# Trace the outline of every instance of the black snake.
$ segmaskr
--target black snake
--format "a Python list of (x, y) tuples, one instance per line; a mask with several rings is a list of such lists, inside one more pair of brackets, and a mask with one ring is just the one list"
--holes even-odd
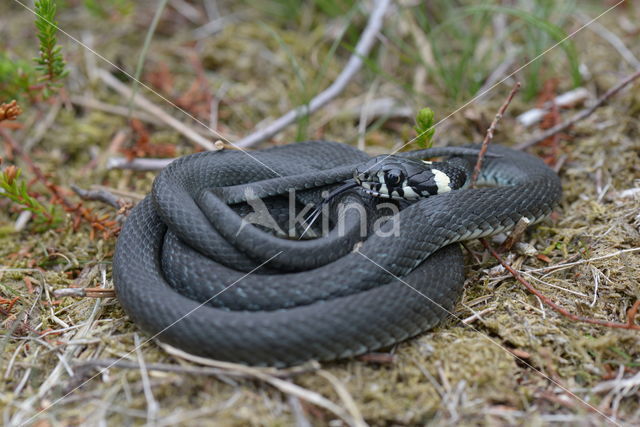
[[(367, 154), (344, 144), (322, 141), (309, 141), (248, 153), (230, 150), (200, 153), (177, 159), (161, 172), (154, 182), (152, 193), (133, 209), (117, 241), (113, 272), (117, 295), (126, 312), (142, 329), (179, 348), (198, 355), (254, 365), (286, 366), (310, 360), (329, 360), (361, 354), (393, 344), (430, 329), (446, 316), (460, 294), (463, 281), (463, 258), (457, 242), (491, 235), (511, 229), (522, 216), (536, 222), (549, 213), (561, 196), (559, 177), (538, 158), (500, 146), (490, 146), (478, 183), (491, 187), (456, 189), (462, 185), (469, 164), (474, 164), (478, 146), (440, 148), (400, 153), (392, 157), (372, 160)], [(303, 204), (316, 204), (349, 179), (359, 185), (332, 198), (318, 224), (329, 224), (330, 231), (321, 237), (298, 240), (303, 226), (294, 220)], [(450, 159), (430, 169), (420, 182), (407, 182), (420, 178), (421, 171), (412, 171), (420, 159), (450, 155)], [(270, 215), (255, 217), (261, 207)], [(438, 187), (449, 186), (452, 191), (440, 192)], [(418, 199), (413, 203), (392, 201)], [(309, 234), (320, 232), (316, 226)]]

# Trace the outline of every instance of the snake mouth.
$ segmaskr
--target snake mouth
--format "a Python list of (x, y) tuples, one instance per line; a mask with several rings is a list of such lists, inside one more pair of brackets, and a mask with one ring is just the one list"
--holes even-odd
[(378, 182), (372, 182), (364, 181), (359, 184), (364, 192), (374, 197), (385, 198), (397, 200), (416, 200), (420, 198), (419, 194), (410, 186), (407, 185), (393, 186)]
[(386, 193), (382, 193), (374, 190), (365, 188), (363, 186), (363, 191), (367, 194), (368, 194), (374, 197), (385, 198), (391, 198), (391, 196), (390, 195)]

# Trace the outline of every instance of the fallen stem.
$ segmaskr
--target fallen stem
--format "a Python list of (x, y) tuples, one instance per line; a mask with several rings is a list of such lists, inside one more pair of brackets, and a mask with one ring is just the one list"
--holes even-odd
[(84, 298), (116, 298), (115, 289), (93, 288), (63, 288), (54, 290), (53, 293), (55, 298), (71, 297)]
[[(194, 130), (172, 116), (138, 93), (134, 99), (134, 103), (141, 108), (175, 130), (180, 133), (188, 139), (206, 149), (215, 151), (217, 149), (213, 142), (199, 134)], [(132, 96), (133, 92), (128, 86), (121, 82), (107, 71), (99, 68), (97, 72), (98, 77), (108, 86), (123, 96), (128, 98)]]
[(267, 126), (239, 140), (235, 145), (243, 148), (252, 146), (272, 137), (301, 117), (309, 115), (321, 108), (341, 93), (350, 81), (362, 66), (363, 59), (367, 57), (373, 45), (382, 26), (384, 15), (391, 0), (378, 0), (369, 18), (367, 25), (360, 38), (351, 57), (342, 71), (333, 83), (326, 89), (311, 100), (308, 104), (300, 106), (288, 112)]
[(621, 81), (615, 86), (606, 92), (590, 107), (581, 111), (568, 120), (555, 126), (524, 142), (514, 147), (517, 149), (522, 150), (537, 144), (567, 129), (580, 121), (585, 119), (595, 112), (600, 107), (621, 90), (635, 80), (640, 77), (640, 70), (638, 70)]

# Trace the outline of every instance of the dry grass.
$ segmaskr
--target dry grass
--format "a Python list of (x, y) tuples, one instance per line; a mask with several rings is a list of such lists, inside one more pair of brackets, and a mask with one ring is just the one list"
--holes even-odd
[[(153, 341), (130, 353), (146, 337), (130, 322), (115, 299), (54, 299), (52, 291), (70, 286), (112, 287), (110, 265), (115, 240), (90, 239), (87, 225), (73, 232), (70, 217), (62, 229), (41, 234), (11, 232), (17, 214), (2, 200), (0, 218), (0, 297), (17, 300), (8, 317), (2, 314), (0, 415), (4, 424), (26, 422), (35, 425), (157, 424), (240, 425), (336, 425), (361, 418), (373, 425), (411, 425), (428, 422), (460, 425), (568, 423), (573, 424), (640, 423), (640, 333), (575, 323), (542, 306), (495, 263), (476, 242), (469, 247), (481, 261), (468, 256), (467, 286), (455, 314), (462, 319), (482, 313), (467, 325), (452, 319), (430, 332), (392, 349), (394, 362), (379, 364), (354, 359), (308, 367), (301, 371), (276, 372), (229, 366), (208, 366), (171, 354)], [(640, 296), (640, 252), (622, 250), (640, 247), (640, 86), (637, 82), (572, 130), (573, 139), (530, 150), (551, 159), (562, 159), (563, 202), (551, 219), (532, 229), (525, 238), (549, 259), (515, 255), (509, 259), (521, 272), (618, 253), (610, 257), (551, 271), (532, 271), (526, 274), (536, 287), (571, 311), (601, 319), (624, 321), (626, 311)], [(314, 94), (304, 92), (317, 80), (321, 89), (338, 74), (350, 52), (340, 48), (321, 77), (317, 75), (341, 22), (304, 5), (296, 22), (285, 22), (259, 10), (220, 2), (224, 11), (237, 13), (222, 31), (192, 46), (194, 24), (170, 7), (152, 43), (143, 81), (173, 83), (166, 93), (175, 101), (197, 80), (200, 60), (209, 86), (223, 98), (217, 106), (218, 130), (234, 141), (265, 118), (273, 118)], [(143, 195), (149, 190), (154, 174), (106, 170), (103, 166), (115, 133), (129, 128), (123, 116), (70, 105), (66, 101), (29, 154), (61, 186), (102, 184)], [(372, 59), (384, 73), (364, 70), (339, 99), (308, 121), (277, 136), (274, 143), (290, 142), (297, 133), (354, 143), (358, 140), (359, 107), (373, 99), (391, 98), (415, 111), (424, 102), (420, 94), (429, 92), (430, 106), (443, 117), (452, 106), (419, 67), (406, 67), (395, 48), (382, 42)], [(59, 25), (76, 35), (92, 33), (94, 49), (132, 72), (150, 15), (139, 5), (133, 15), (98, 20), (79, 7), (60, 14)], [(591, 93), (602, 93), (633, 70), (602, 35), (587, 29), (574, 38), (581, 60), (590, 73), (584, 84)], [(480, 139), (511, 85), (507, 83), (450, 119), (436, 133), (436, 146)], [(89, 77), (99, 60), (70, 40), (62, 40), (71, 69), (67, 92), (122, 106), (128, 102)], [(35, 47), (30, 14), (9, 2), (0, 6), (0, 36), (14, 52)], [(370, 153), (385, 152), (411, 137), (412, 122), (403, 117), (377, 119), (363, 138)], [(615, 11), (601, 21), (640, 58), (637, 36), (640, 11), (629, 6), (625, 12)], [(496, 141), (513, 145), (534, 133), (518, 125), (512, 117), (535, 106), (517, 97), (497, 130)], [(20, 119), (26, 126), (12, 135), (24, 144), (53, 106), (42, 104), (27, 108)], [(148, 123), (153, 141), (174, 144), (179, 155), (193, 152), (194, 147), (168, 128)], [(387, 20), (385, 32), (409, 36), (411, 31), (401, 14)], [(550, 67), (562, 93), (572, 82), (561, 66)], [(200, 119), (209, 122), (207, 102), (189, 106)], [(106, 360), (123, 357), (127, 364), (100, 372)], [(114, 215), (110, 207), (88, 203), (96, 212)], [(356, 13), (354, 31), (362, 28), (366, 16)], [(296, 77), (291, 56), (301, 65)], [(397, 80), (417, 90), (412, 95)], [(181, 115), (155, 99), (177, 118)], [(599, 2), (587, 14), (603, 7)], [(567, 31), (578, 24), (567, 22)]]

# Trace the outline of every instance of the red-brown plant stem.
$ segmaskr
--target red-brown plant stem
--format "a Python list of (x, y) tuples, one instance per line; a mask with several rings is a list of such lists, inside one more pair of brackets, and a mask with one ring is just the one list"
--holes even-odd
[(56, 202), (60, 204), (68, 211), (76, 214), (77, 218), (86, 220), (94, 230), (102, 231), (106, 237), (117, 232), (116, 221), (108, 221), (102, 218), (97, 217), (88, 209), (83, 207), (81, 203), (77, 204), (73, 203), (62, 194), (59, 187), (52, 183), (26, 153), (24, 153), (20, 146), (7, 130), (0, 128), (0, 135), (9, 143), (15, 154), (22, 158), (22, 159), (35, 176), (52, 194)]
[(576, 321), (604, 326), (614, 328), (640, 330), (640, 325), (636, 324), (634, 320), (640, 307), (640, 300), (636, 301), (632, 307), (627, 311), (627, 323), (612, 322), (584, 317), (576, 315), (559, 306), (550, 299), (536, 289), (522, 277), (519, 273), (503, 260), (500, 256), (484, 239), (480, 239), (485, 248), (499, 261), (502, 266), (506, 269), (524, 286), (533, 294), (539, 298), (544, 303), (557, 312), (570, 319)]
[(514, 96), (519, 90), (521, 86), (521, 82), (516, 82), (509, 95), (500, 108), (493, 120), (485, 135), (472, 176), (470, 183), (471, 188), (475, 187), (488, 146), (493, 138), (495, 130), (504, 113), (510, 104)]
[[(502, 266), (506, 269), (530, 292), (539, 298), (544, 303), (560, 314), (574, 321), (599, 325), (612, 328), (640, 330), (640, 325), (635, 323), (635, 318), (640, 308), (640, 300), (636, 301), (632, 307), (627, 311), (627, 323), (612, 322), (584, 317), (573, 314), (555, 303), (550, 299), (536, 289), (529, 283), (514, 269), (505, 261), (501, 257), (489, 244), (485, 239), (479, 239), (483, 245)], [(520, 87), (519, 81), (513, 88), (489, 127), (485, 136), (474, 170), (471, 181), (471, 188), (475, 188), (477, 180), (487, 148), (493, 137), (493, 133), (497, 124), (506, 110)]]

